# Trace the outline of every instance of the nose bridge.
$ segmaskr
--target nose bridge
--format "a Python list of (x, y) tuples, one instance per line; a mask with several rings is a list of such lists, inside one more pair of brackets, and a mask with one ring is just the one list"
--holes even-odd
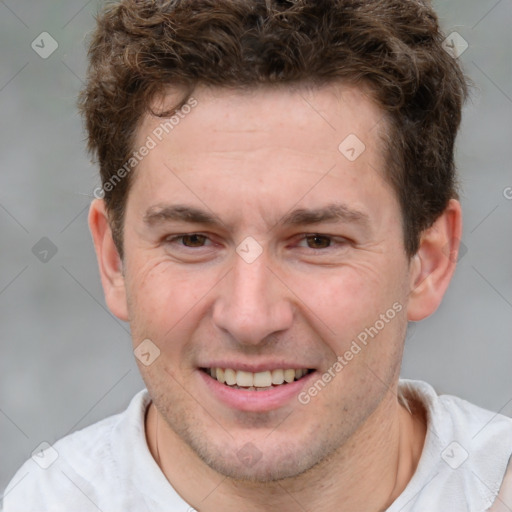
[(271, 297), (271, 285), (270, 280), (271, 274), (267, 267), (267, 263), (265, 257), (261, 257), (251, 263), (247, 263), (241, 258), (236, 258), (236, 261), (231, 283), (232, 289), (231, 288), (232, 300), (237, 304), (241, 312), (245, 310), (264, 313), (269, 306), (268, 302)]
[(232, 271), (224, 283), (214, 309), (214, 320), (218, 327), (229, 332), (232, 337), (242, 344), (259, 344), (274, 332), (284, 330), (290, 326), (293, 316), (292, 307), (287, 299), (285, 289), (278, 281), (268, 267), (269, 261), (264, 253), (250, 263), (237, 254), (234, 258)]

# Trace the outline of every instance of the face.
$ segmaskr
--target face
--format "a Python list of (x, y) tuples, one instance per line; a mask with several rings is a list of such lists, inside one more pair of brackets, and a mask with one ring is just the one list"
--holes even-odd
[(139, 162), (126, 206), (124, 234), (124, 276), (128, 311), (135, 347), (148, 338), (161, 352), (151, 365), (138, 364), (158, 412), (176, 436), (212, 468), (226, 476), (263, 481), (299, 475), (348, 445), (354, 434), (379, 411), (389, 407), (398, 376), (405, 330), (409, 267), (403, 244), (400, 209), (394, 192), (384, 178), (384, 157), (378, 131), (386, 128), (380, 110), (363, 91), (343, 86), (331, 86), (314, 90), (264, 89), (247, 92), (200, 89), (194, 93), (197, 104), (160, 142), (155, 134), (163, 120), (148, 116), (139, 128), (136, 146), (140, 147), (151, 137), (157, 145)]

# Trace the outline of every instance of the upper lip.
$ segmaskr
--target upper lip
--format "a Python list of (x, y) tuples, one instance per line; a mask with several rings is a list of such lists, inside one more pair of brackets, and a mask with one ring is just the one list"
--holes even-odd
[(199, 368), (220, 368), (224, 369), (229, 368), (238, 371), (245, 371), (255, 373), (280, 369), (312, 369), (314, 368), (310, 365), (300, 363), (272, 361), (257, 363), (249, 363), (230, 361), (217, 361), (199, 365)]

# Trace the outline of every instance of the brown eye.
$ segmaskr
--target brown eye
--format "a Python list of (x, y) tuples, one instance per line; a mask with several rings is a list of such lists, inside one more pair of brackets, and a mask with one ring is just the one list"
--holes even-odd
[(189, 247), (200, 247), (204, 246), (205, 242), (207, 239), (207, 237), (203, 235), (199, 234), (192, 234), (188, 235), (183, 235), (180, 237), (184, 246)]
[(309, 235), (305, 237), (309, 248), (318, 249), (323, 249), (329, 247), (331, 244), (331, 240), (329, 237), (321, 235)]

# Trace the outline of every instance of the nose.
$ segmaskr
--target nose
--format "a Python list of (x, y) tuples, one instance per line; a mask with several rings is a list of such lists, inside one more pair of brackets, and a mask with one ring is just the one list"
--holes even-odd
[(213, 308), (213, 320), (216, 326), (225, 331), (240, 344), (247, 345), (258, 345), (266, 342), (270, 336), (291, 327), (293, 319), (293, 305), (288, 295), (289, 291), (268, 265), (269, 261), (264, 252), (253, 263), (248, 263), (236, 254), (234, 256), (234, 266), (220, 285), (219, 294)]

